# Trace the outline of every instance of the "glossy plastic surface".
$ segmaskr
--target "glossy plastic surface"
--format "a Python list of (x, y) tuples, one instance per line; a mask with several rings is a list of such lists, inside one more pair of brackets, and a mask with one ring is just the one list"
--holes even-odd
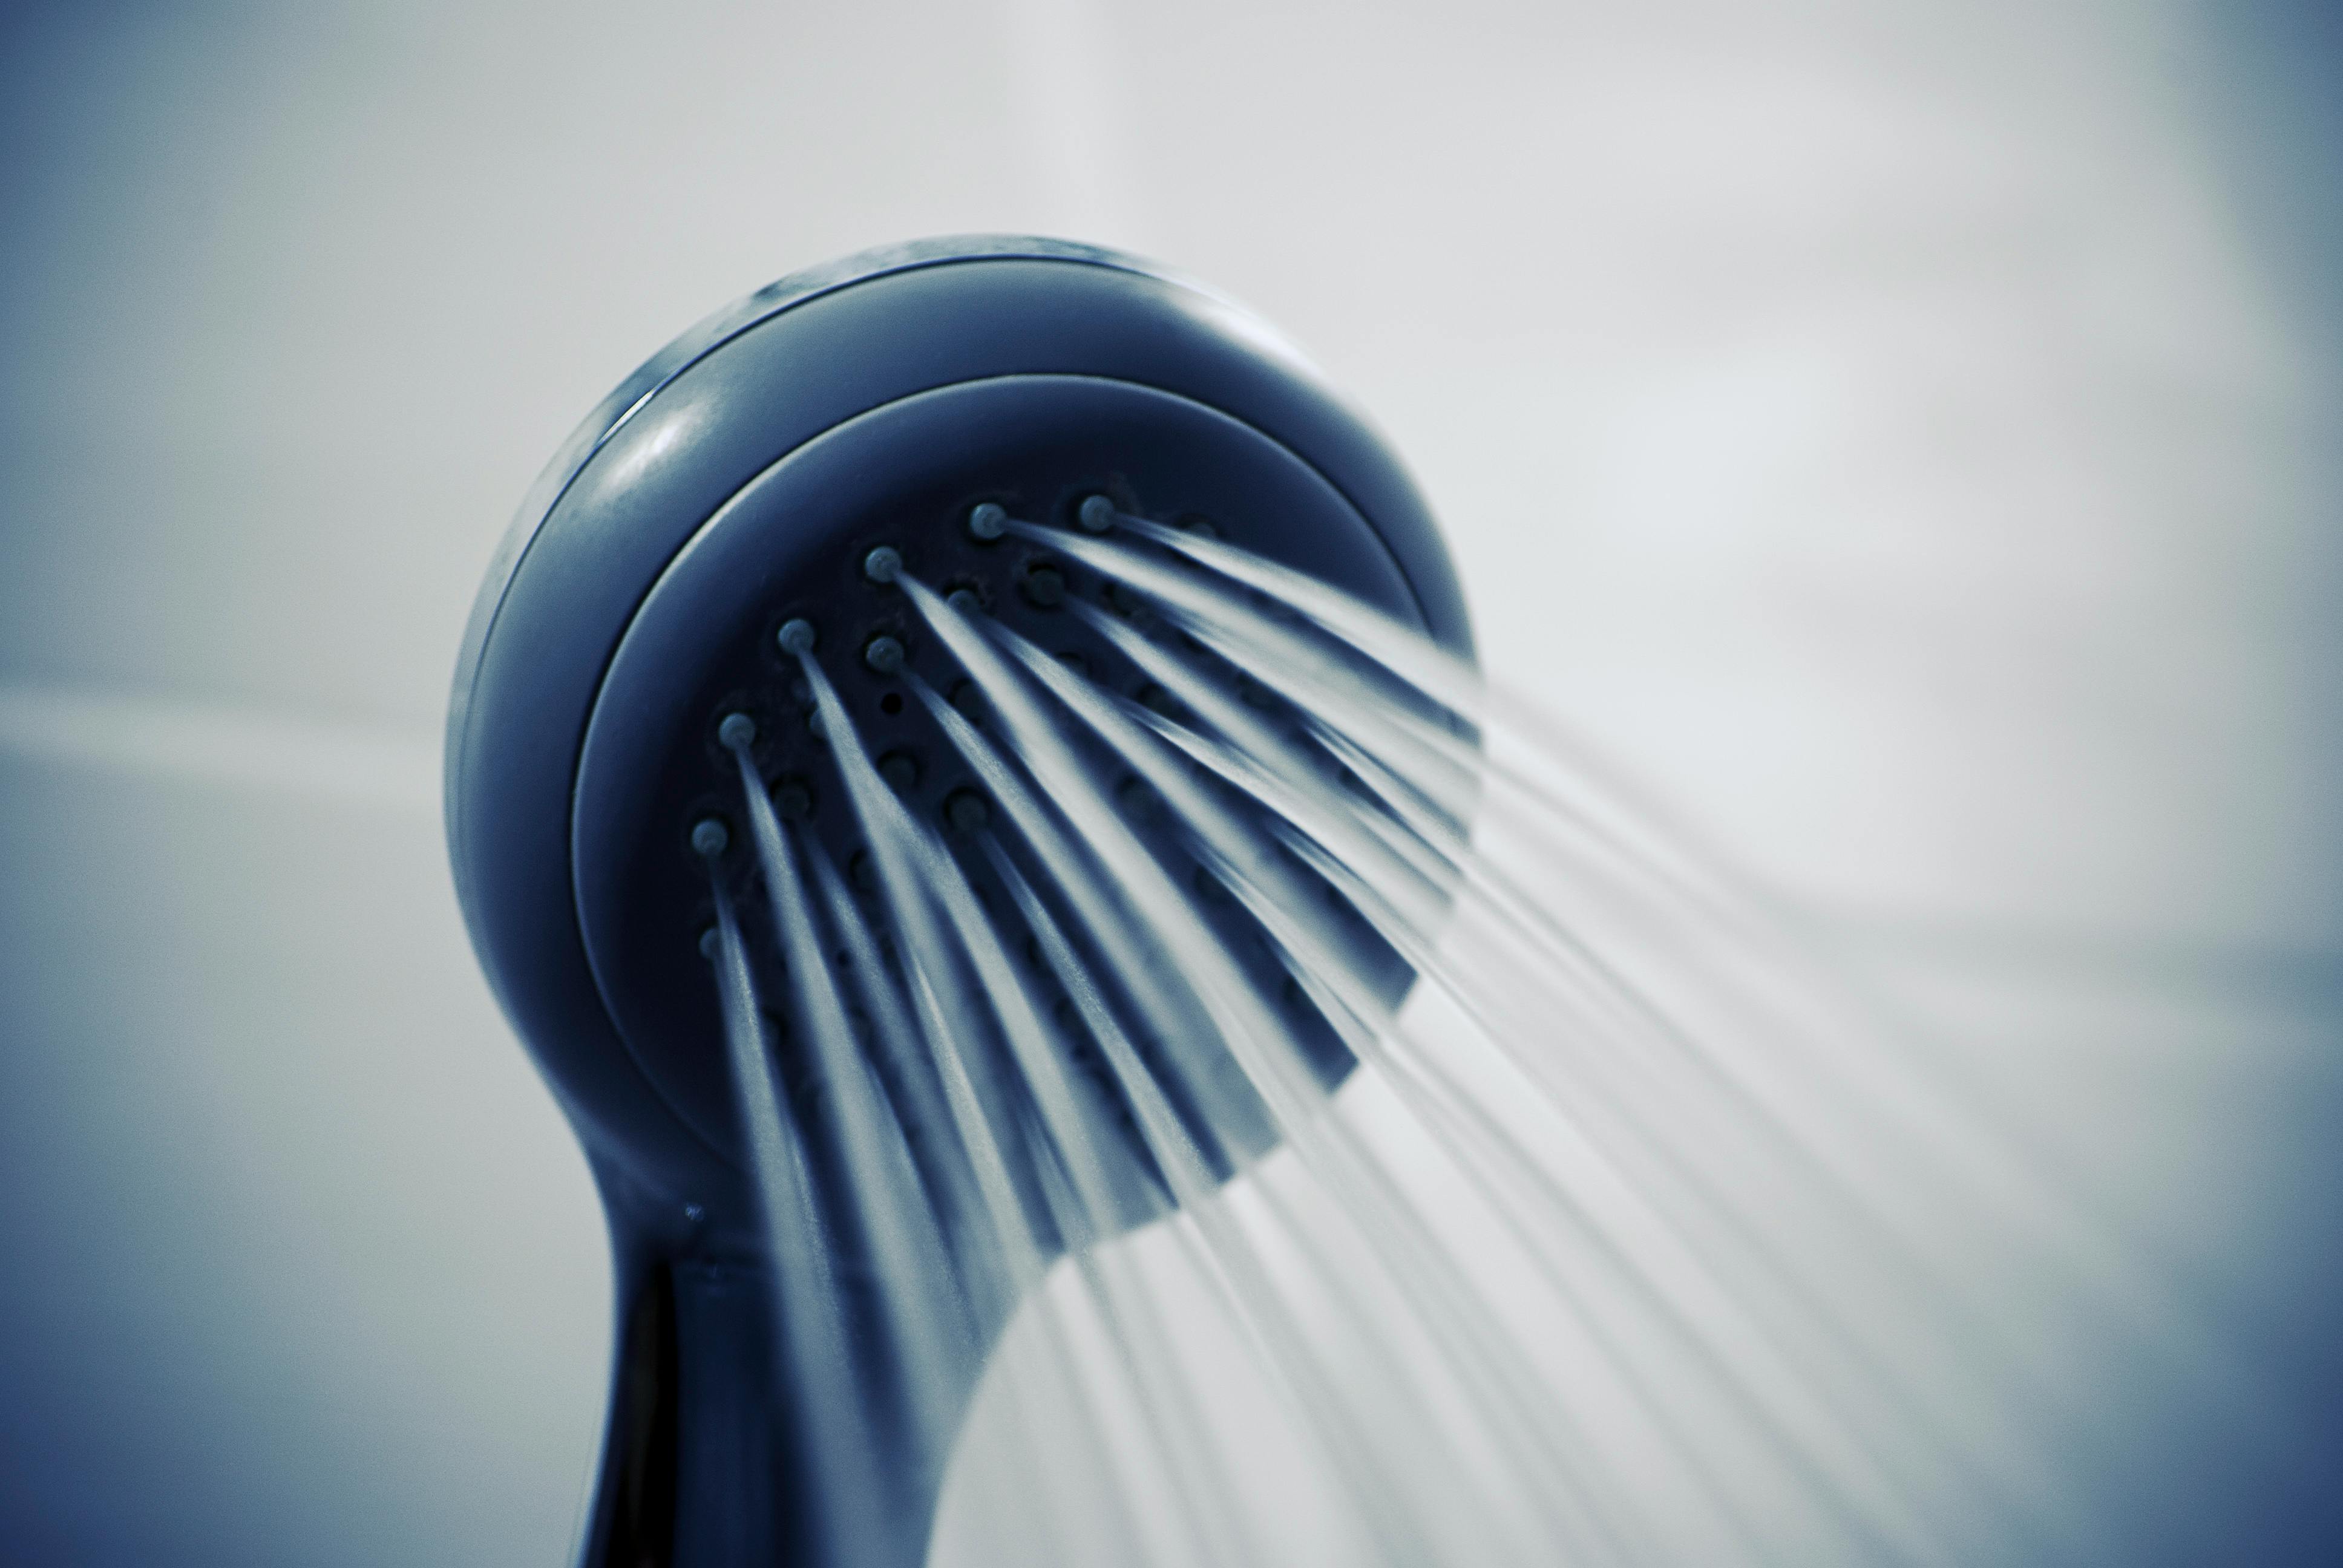
[(893, 249), (765, 291), (656, 358), (589, 420), (541, 483), (484, 592), (458, 674), (447, 747), (447, 820), (456, 879), (476, 946), (499, 997), (598, 1163), (615, 1165), (630, 1199), (667, 1210), (699, 1201), (729, 1224), (732, 1169), (669, 1105), (623, 1044), (595, 984), (577, 917), (569, 810), (588, 718), (609, 661), (641, 598), (694, 532), (756, 476), (828, 429), (921, 391), (1011, 375), (1097, 377), (1162, 390), (1217, 410), (1289, 451), (1345, 500), (1390, 550), (1410, 602), (1391, 606), (1455, 648), (1470, 649), (1463, 601), (1430, 517), (1413, 486), (1376, 438), (1273, 334), (1228, 303), (1118, 256), (1041, 242), (987, 240)]
[[(804, 1453), (816, 1417), (769, 1395), (772, 1283), (738, 1147), (689, 917), (698, 875), (678, 841), (691, 813), (721, 799), (723, 757), (706, 732), (722, 710), (764, 703), (766, 763), (789, 766), (783, 669), (754, 668), (777, 615), (809, 613), (849, 643), (880, 628), (901, 638), (910, 669), (947, 678), (914, 628), (851, 569), (873, 539), (896, 546), (913, 572), (955, 573), (1000, 602), (1006, 584), (952, 528), (980, 493), (1053, 516), (1090, 486), (1149, 516), (1205, 511), (1240, 542), (1350, 588), (1469, 654), (1463, 604), (1429, 514), (1383, 447), (1282, 341), (1228, 302), (1128, 257), (1053, 241), (989, 237), (892, 246), (794, 276), (708, 318), (628, 377), (565, 445), (526, 502), (476, 607), (457, 674), (447, 744), (447, 820), (455, 879), (477, 950), (502, 1004), (578, 1130), (610, 1212), (620, 1310), (609, 1428), (582, 1564), (812, 1562)], [(900, 1557), (917, 1562), (934, 1477), (909, 1483)], [(883, 687), (856, 678), (858, 714), (885, 713)]]

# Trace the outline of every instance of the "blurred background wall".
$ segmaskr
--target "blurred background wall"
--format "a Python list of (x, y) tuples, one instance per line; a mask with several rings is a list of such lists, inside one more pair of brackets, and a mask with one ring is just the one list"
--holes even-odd
[(816, 6), (14, 5), (0, 26), (0, 1543), (26, 1563), (554, 1563), (568, 1543), (602, 1402), (608, 1286), (598, 1210), (575, 1147), (476, 976), (443, 869), (436, 733), (468, 601), (508, 513), (569, 426), (633, 365), (715, 305), (830, 255), (920, 233), (1035, 229), (1131, 246), (1212, 280), (1292, 330), (1413, 461), (1450, 530), (1492, 668), (1575, 725), (1913, 1002), (2015, 1071), (2012, 1111), (2065, 1135), (2075, 1168), (2298, 1387), (2343, 1387), (2331, 1335), (2343, 1111), (2343, 27), (2316, 4), (1444, 4), (870, 1)]

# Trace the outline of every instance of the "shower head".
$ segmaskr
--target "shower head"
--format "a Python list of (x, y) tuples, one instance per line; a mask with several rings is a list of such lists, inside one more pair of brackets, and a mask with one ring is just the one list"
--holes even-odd
[[(478, 600), (456, 678), (447, 745), (447, 824), (457, 884), (473, 940), (494, 989), (578, 1131), (609, 1211), (620, 1275), (620, 1374), (587, 1560), (718, 1561), (789, 1536), (788, 1519), (699, 1525), (693, 1473), (723, 1445), (787, 1456), (796, 1437), (755, 1411), (766, 1241), (709, 959), (719, 905), (753, 912), (759, 875), (740, 783), (752, 776), (796, 835), (885, 926), (866, 829), (834, 767), (837, 746), (866, 745), (889, 789), (948, 842), (980, 829), (994, 806), (923, 693), (984, 724), (986, 699), (911, 598), (938, 595), (1141, 705), (1171, 705), (1084, 607), (1131, 617), (1123, 591), (1050, 536), (1090, 536), (1131, 518), (1209, 533), (1343, 590), (1469, 657), (1463, 598), (1428, 511), (1393, 458), (1298, 356), (1255, 319), (1212, 294), (1122, 255), (1057, 242), (982, 236), (877, 249), (777, 283), (699, 324), (628, 377), (572, 436), (531, 492)], [(1293, 1030), (1321, 1083), (1338, 1081), (1351, 1059), (1303, 1000)], [(781, 934), (750, 914), (739, 926), (749, 962), (766, 973), (785, 969)], [(1410, 979), (1395, 952), (1365, 942), (1363, 978), (1394, 1000)], [(1266, 1133), (1209, 1151), (1220, 1173), (1260, 1151)], [(1263, 942), (1229, 944), (1274, 980)], [(805, 659), (836, 698), (826, 724)], [(980, 897), (1008, 902), (971, 853)]]

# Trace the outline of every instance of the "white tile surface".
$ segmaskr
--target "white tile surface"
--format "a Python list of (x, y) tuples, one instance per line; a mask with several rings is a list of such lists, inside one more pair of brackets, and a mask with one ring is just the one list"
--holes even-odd
[(0, 905), (0, 1512), (12, 1561), (284, 1564), (551, 1562), (568, 1535), (598, 1426), (607, 1355), (608, 1280), (599, 1208), (574, 1141), (494, 1010), (458, 921), (432, 813), (295, 800), (277, 793), (0, 758), (0, 854), (13, 893)]

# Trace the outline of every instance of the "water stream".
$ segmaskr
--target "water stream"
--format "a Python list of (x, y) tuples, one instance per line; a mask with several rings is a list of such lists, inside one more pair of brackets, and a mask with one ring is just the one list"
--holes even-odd
[[(986, 1562), (1780, 1564), (2120, 1560), (2127, 1543), (2079, 1454), (2100, 1416), (2063, 1358), (2078, 1335), (2115, 1334), (2199, 1386), (2234, 1379), (2213, 1337), (2020, 1141), (1951, 1088), (1924, 1041), (1879, 1025), (1745, 886), (1588, 765), (1550, 721), (1429, 640), (1319, 584), (1209, 538), (1125, 517), (1103, 538), (1012, 521), (1011, 530), (1121, 585), (1111, 610), (1077, 600), (1067, 610), (1146, 678), (1124, 691), (906, 573), (900, 590), (981, 700), (902, 677), (973, 781), (935, 822), (915, 816), (881, 775), (812, 648), (796, 656), (868, 853), (860, 887), (774, 809), (738, 729), (742, 806), (783, 952), (787, 995), (762, 995), (719, 883), (717, 984), (784, 1285), (779, 1334), (790, 1393), (822, 1409), (825, 1540), (840, 1565), (917, 1561), (926, 1517), (904, 1500), (942, 1485), (949, 1528), (936, 1551)], [(780, 1016), (818, 1093), (784, 1082), (768, 1013)], [(816, 1193), (813, 1147), (837, 1151), (838, 1194)], [(1395, 956), (1417, 976), (1403, 1006), (1386, 982)], [(1329, 1050), (1359, 1065), (1330, 1091)]]

